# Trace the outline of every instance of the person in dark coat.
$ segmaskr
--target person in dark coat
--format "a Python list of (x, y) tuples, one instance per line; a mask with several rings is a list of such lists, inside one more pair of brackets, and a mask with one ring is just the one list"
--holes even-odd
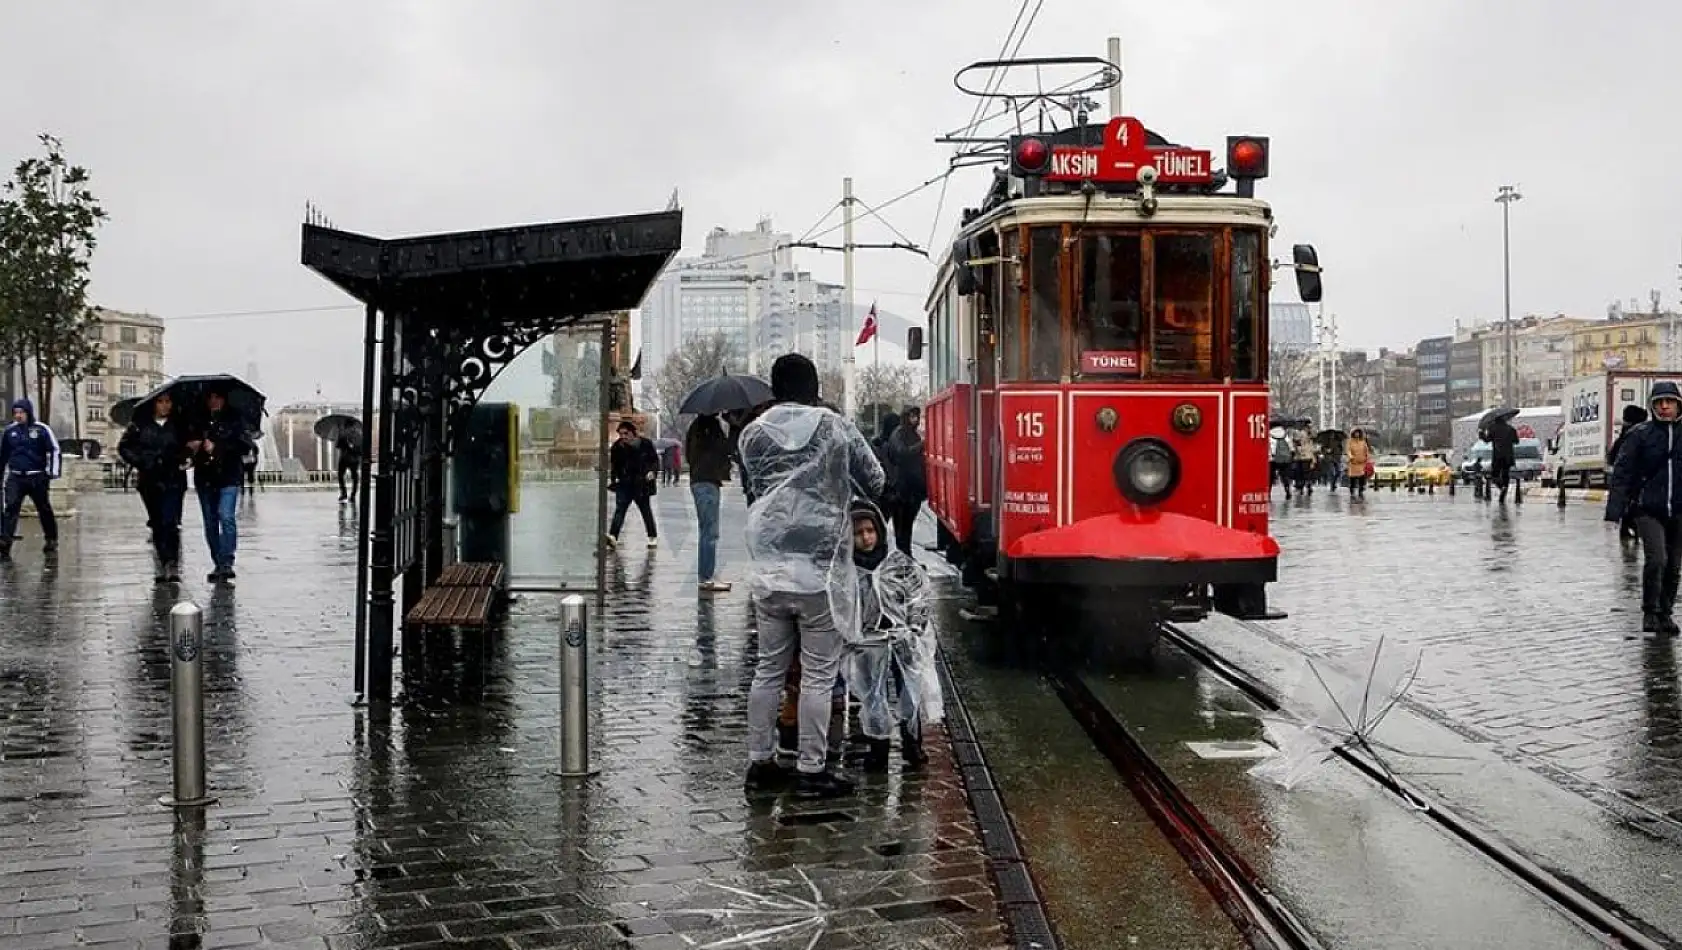
[(639, 436), (635, 424), (625, 419), (617, 428), (617, 439), (610, 450), (609, 489), (614, 493), (615, 507), (606, 541), (611, 546), (616, 546), (629, 508), (634, 503), (643, 519), (649, 549), (657, 547), (657, 532), (650, 501), (655, 492), (661, 468), (660, 457), (652, 442)]
[(732, 461), (732, 441), (726, 434), (716, 415), (701, 415), (691, 425), (685, 437), (684, 452), (689, 462), (691, 492), (696, 511), (699, 540), (697, 569), (700, 590), (704, 592), (721, 592), (730, 590), (730, 585), (717, 577), (717, 552), (722, 486), (729, 480)]
[(1675, 637), (1679, 631), (1673, 613), (1682, 573), (1682, 434), (1677, 423), (1682, 416), (1682, 393), (1674, 382), (1662, 381), (1653, 385), (1649, 399), (1652, 415), (1651, 420), (1628, 431), (1621, 445), (1610, 475), (1605, 520), (1617, 523), (1632, 515), (1643, 547), (1642, 598), (1642, 632)]
[(153, 400), (151, 418), (142, 418), (137, 414), (118, 441), (118, 456), (136, 473), (137, 489), (147, 513), (156, 563), (155, 581), (161, 583), (180, 582), (180, 526), (187, 483), (187, 437), (174, 413), (172, 396), (165, 392)]
[(0, 478), (4, 478), (4, 499), (0, 514), (0, 560), (9, 559), (23, 503), (26, 497), (34, 504), (42, 525), (45, 551), (50, 552), (57, 550), (57, 522), (50, 500), (50, 482), (60, 476), (62, 461), (60, 447), (50, 427), (35, 418), (32, 403), (25, 397), (11, 403), (12, 423), (0, 432)]
[(924, 458), (925, 444), (920, 429), (921, 409), (909, 406), (901, 415), (899, 423), (884, 444), (883, 454), (890, 461), (883, 466), (889, 473), (892, 483), (889, 516), (892, 522), (895, 547), (910, 556), (913, 530), (916, 520), (927, 497), (927, 484)]
[(1507, 419), (1496, 419), (1485, 429), (1485, 437), (1491, 446), (1491, 481), (1499, 493), (1499, 501), (1505, 502), (1516, 460), (1516, 448), (1519, 441), (1518, 433)]
[(355, 503), (359, 489), (360, 471), (362, 460), (362, 431), (354, 426), (346, 426), (339, 434), (335, 442), (337, 462), (337, 479), (340, 492), (338, 501), (342, 504)]
[(192, 434), (187, 446), (192, 458), (194, 484), (201, 508), (207, 545), (214, 565), (207, 579), (213, 583), (224, 583), (235, 579), (234, 565), (237, 546), (237, 513), (243, 475), (243, 460), (248, 448), (247, 427), (238, 414), (227, 409), (225, 393), (213, 390), (206, 397), (206, 416), (202, 425)]
[[(1622, 415), (1622, 428), (1609, 449), (1606, 458), (1608, 467), (1614, 466), (1622, 445), (1634, 429), (1647, 421), (1650, 414), (1640, 406), (1630, 405), (1624, 408)], [(1627, 514), (1620, 524), (1620, 540), (1638, 539), (1633, 516)]]

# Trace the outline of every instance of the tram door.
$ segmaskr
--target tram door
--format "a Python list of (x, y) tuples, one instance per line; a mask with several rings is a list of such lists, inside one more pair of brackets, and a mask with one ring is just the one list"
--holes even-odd
[(988, 312), (990, 302), (986, 294), (973, 298), (979, 312), (976, 324), (974, 355), (974, 404), (970, 416), (974, 434), (971, 443), (977, 446), (977, 456), (970, 479), (975, 507), (980, 510), (990, 510), (995, 495), (998, 473), (998, 439), (996, 383), (997, 376), (995, 335), (992, 331), (993, 316)]

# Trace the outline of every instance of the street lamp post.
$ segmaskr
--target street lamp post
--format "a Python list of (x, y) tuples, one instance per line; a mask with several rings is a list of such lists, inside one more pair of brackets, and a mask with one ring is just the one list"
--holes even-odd
[(1503, 266), (1504, 300), (1505, 397), (1507, 406), (1516, 408), (1516, 376), (1511, 298), (1510, 261), (1510, 207), (1513, 202), (1523, 199), (1516, 185), (1501, 185), (1494, 201), (1502, 205), (1503, 227)]

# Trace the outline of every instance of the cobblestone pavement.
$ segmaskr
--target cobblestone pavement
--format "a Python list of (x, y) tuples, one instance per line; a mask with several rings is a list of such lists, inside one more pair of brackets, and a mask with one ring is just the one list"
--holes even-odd
[[(475, 662), (452, 662), (423, 695), (387, 714), (349, 708), (354, 543), (329, 494), (268, 492), (242, 508), (238, 587), (210, 591), (194, 511), (185, 518), (189, 595), (206, 608), (207, 747), (215, 806), (179, 817), (156, 803), (170, 785), (169, 675), (164, 625), (175, 595), (154, 591), (139, 504), (131, 495), (83, 497), (55, 561), (46, 563), (30, 526), (0, 584), (0, 948), (305, 948), (448, 947), (459, 950), (559, 947), (995, 947), (1005, 943), (982, 849), (944, 738), (931, 741), (932, 767), (866, 781), (854, 798), (814, 804), (743, 795), (745, 689), (753, 651), (744, 590), (706, 598), (695, 594), (688, 490), (679, 486), (658, 496), (664, 548), (644, 551), (635, 518), (611, 567), (607, 615), (594, 631), (593, 714), (599, 777), (581, 784), (557, 780), (557, 603), (551, 595), (523, 596), (489, 653), (483, 702), (451, 701), (477, 683)], [(531, 485), (515, 532), (584, 545), (594, 530), (588, 488)], [(587, 574), (588, 559), (543, 572), (546, 540), (516, 543), (515, 572)], [(726, 492), (724, 565), (740, 565), (740, 493)]]
[(1642, 639), (1639, 630), (1640, 554), (1600, 521), (1601, 505), (1577, 500), (1558, 510), (1552, 496), (1532, 496), (1522, 505), (1478, 502), (1468, 494), (1416, 496), (1385, 491), (1356, 504), (1341, 494), (1273, 503), (1274, 531), (1283, 551), (1273, 603), (1292, 617), (1263, 625), (1284, 641), (1329, 656), (1347, 655), (1383, 636), (1389, 645), (1419, 650), (1423, 661), (1411, 698), (1464, 732), (1488, 739), (1566, 782), (1608, 788), (1647, 809), (1682, 821), (1682, 708), (1679, 703), (1676, 641)]

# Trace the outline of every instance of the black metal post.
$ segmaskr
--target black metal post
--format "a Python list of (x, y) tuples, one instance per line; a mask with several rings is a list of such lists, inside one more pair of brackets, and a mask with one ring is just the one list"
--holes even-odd
[(354, 661), (354, 689), (358, 700), (366, 694), (366, 682), (369, 543), (369, 491), (372, 456), (371, 444), (374, 421), (374, 404), (377, 338), (378, 333), (377, 306), (373, 300), (366, 305), (363, 374), (361, 458), (357, 475), (357, 572), (356, 583)]
[(402, 317), (388, 312), (384, 316), (381, 349), (379, 404), (379, 470), (374, 479), (374, 529), (371, 540), (371, 592), (369, 600), (369, 680), (367, 694), (370, 703), (390, 704), (392, 694), (394, 613), (393, 594), (395, 566), (395, 474), (392, 463), (397, 424), (392, 385), (399, 338), (402, 334)]

